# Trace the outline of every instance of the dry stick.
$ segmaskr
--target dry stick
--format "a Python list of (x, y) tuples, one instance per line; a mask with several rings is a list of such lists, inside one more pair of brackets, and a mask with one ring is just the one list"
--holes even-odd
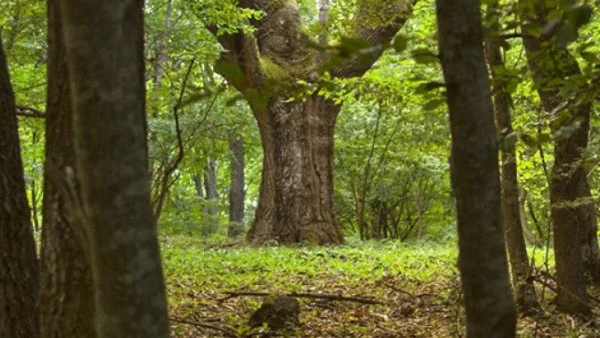
[[(362, 297), (352, 297), (344, 296), (337, 294), (309, 293), (302, 293), (293, 292), (285, 295), (285, 296), (299, 298), (321, 299), (335, 301), (344, 301), (355, 302), (365, 304), (380, 304), (384, 305), (389, 303), (388, 302), (380, 301), (375, 299)], [(228, 296), (223, 298), (219, 299), (219, 303), (235, 297), (250, 296), (263, 297), (272, 295), (271, 293), (263, 292), (250, 292), (224, 292)]]
[[(546, 280), (543, 280), (539, 277), (533, 279), (539, 283), (546, 286), (547, 287), (552, 291), (556, 293), (558, 293), (558, 289), (561, 288), (554, 277), (548, 273), (540, 270), (540, 274), (545, 277), (546, 277)], [(600, 299), (598, 298), (588, 294), (588, 298), (592, 301), (598, 304), (600, 304)], [(554, 287), (546, 281), (551, 280), (557, 283), (557, 287)], [(578, 297), (565, 288), (563, 288), (566, 292), (574, 296), (580, 300), (580, 301), (584, 301)]]
[(177, 317), (169, 317), (172, 322), (185, 324), (194, 326), (196, 329), (205, 328), (211, 329), (217, 331), (224, 333), (228, 337), (233, 337), (237, 338), (240, 337), (237, 333), (230, 329), (229, 328), (221, 327), (215, 325), (199, 322), (192, 321)]

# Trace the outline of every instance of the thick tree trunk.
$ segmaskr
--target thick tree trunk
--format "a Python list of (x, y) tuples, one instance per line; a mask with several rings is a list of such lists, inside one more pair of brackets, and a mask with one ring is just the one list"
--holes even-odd
[(230, 144), (230, 157), (231, 169), (229, 196), (229, 218), (228, 237), (235, 237), (239, 236), (241, 231), (244, 220), (245, 194), (245, 163), (244, 140), (243, 136), (237, 135), (232, 135), (229, 140)]
[[(515, 146), (507, 137), (514, 137), (510, 113), (510, 95), (498, 78), (496, 72), (499, 68), (504, 70), (504, 63), (498, 41), (488, 40), (486, 44), (486, 54), (492, 78), (498, 81), (493, 91), (493, 101), (498, 138), (501, 143), (500, 149), (501, 157), (501, 182), (502, 212), (513, 283), (516, 293), (516, 305), (523, 314), (531, 314), (539, 310), (539, 304), (536, 297), (533, 281), (530, 277), (530, 267), (521, 220), (519, 200), (519, 189), (517, 177), (517, 162)], [(488, 11), (493, 9), (488, 6)]]
[(66, 337), (95, 337), (94, 316), (94, 300), (92, 274), (89, 265), (89, 248), (83, 235), (83, 225), (74, 208), (79, 200), (78, 186), (74, 177), (75, 159), (72, 128), (72, 112), (64, 43), (62, 37), (60, 12), (56, 0), (48, 0), (48, 75), (46, 121), (46, 157), (44, 175), (43, 223), (41, 257), (41, 336), (49, 338)]
[(20, 146), (14, 96), (2, 43), (0, 38), (0, 337), (29, 338), (39, 337), (38, 296), (39, 284), (39, 273), (29, 209), (27, 200), (23, 169), (20, 151)]
[(466, 313), (468, 337), (514, 337), (516, 324), (515, 308), (510, 286), (501, 211), (501, 197), (498, 167), (498, 149), (495, 134), (494, 118), (482, 41), (483, 37), (480, 14), (480, 2), (476, 0), (436, 0), (440, 57), (446, 85), (452, 138), (452, 183), (456, 198), (460, 256), (459, 263)]
[(321, 245), (328, 244), (342, 244), (344, 240), (333, 210), (333, 138), (336, 118), (340, 108), (332, 102), (319, 96), (312, 96), (303, 101), (285, 103), (283, 97), (272, 97), (266, 111), (254, 111), (259, 126), (264, 152), (262, 178), (259, 201), (255, 221), (246, 237), (255, 245), (259, 245), (273, 239), (285, 244), (302, 243)]
[[(581, 164), (588, 142), (591, 103), (585, 102), (575, 107), (568, 105), (560, 113), (568, 112), (568, 118), (566, 122), (554, 128), (553, 132), (559, 131), (554, 140), (554, 161), (550, 181), (551, 214), (554, 236), (554, 244), (558, 286), (557, 307), (566, 313), (590, 313), (586, 284), (584, 258), (585, 248), (589, 248), (589, 240), (597, 240), (595, 233), (595, 210), (592, 200), (583, 201), (590, 195), (586, 176)], [(524, 33), (523, 40), (529, 64), (544, 110), (552, 113), (570, 98), (561, 96), (560, 84), (556, 84), (557, 79), (561, 81), (581, 73), (576, 61), (566, 49), (558, 47), (549, 35), (538, 38)], [(536, 24), (545, 26), (547, 11), (544, 3), (540, 2), (535, 15), (526, 12), (523, 17)], [(529, 32), (528, 22), (524, 21), (522, 31)], [(569, 131), (559, 129), (568, 125), (577, 126)], [(587, 255), (598, 262), (598, 256)], [(587, 265), (587, 267), (598, 267), (597, 263)], [(594, 232), (592, 237), (586, 236)], [(595, 271), (590, 275), (596, 275)], [(587, 238), (586, 242), (581, 240)]]
[(96, 321), (96, 330), (99, 337), (169, 337), (169, 332), (165, 291), (160, 260), (156, 226), (154, 221), (150, 198), (145, 102), (143, 39), (143, 2), (136, 0), (108, 0), (100, 2), (91, 0), (60, 0), (71, 88), (77, 170), (83, 201), (87, 234), (90, 238), (91, 264), (94, 282)]

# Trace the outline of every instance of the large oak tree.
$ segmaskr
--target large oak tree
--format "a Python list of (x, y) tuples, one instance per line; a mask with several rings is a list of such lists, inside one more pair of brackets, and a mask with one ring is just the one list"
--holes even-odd
[[(354, 16), (353, 31), (348, 32), (349, 40), (365, 46), (360, 52), (343, 55), (343, 49), (327, 48), (325, 33), (319, 35), (320, 47), (314, 47), (319, 43), (305, 34), (299, 8), (294, 1), (256, 0), (241, 0), (238, 7), (265, 12), (261, 19), (252, 20), (253, 33), (239, 31), (229, 34), (221, 34), (212, 27), (224, 49), (216, 69), (247, 98), (259, 128), (264, 156), (259, 199), (254, 222), (247, 235), (248, 240), (256, 246), (273, 239), (285, 243), (338, 244), (343, 242), (343, 236), (333, 210), (333, 161), (335, 124), (341, 106), (315, 92), (300, 97), (294, 97), (298, 81), (317, 83), (321, 75), (327, 73), (335, 80), (361, 76), (375, 63), (412, 11), (415, 0), (358, 0)], [(319, 15), (319, 22), (327, 23), (327, 11), (323, 7)], [(338, 62), (331, 62), (333, 56)]]

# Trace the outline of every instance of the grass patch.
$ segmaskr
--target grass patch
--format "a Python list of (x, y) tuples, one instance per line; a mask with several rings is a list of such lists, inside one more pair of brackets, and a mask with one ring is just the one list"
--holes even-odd
[[(171, 315), (175, 318), (226, 328), (241, 336), (259, 336), (265, 329), (251, 330), (245, 325), (252, 312), (260, 306), (262, 297), (237, 297), (222, 301), (227, 291), (252, 291), (274, 293), (322, 293), (352, 296), (371, 297), (389, 303), (385, 305), (370, 305), (348, 302), (336, 302), (313, 299), (301, 299), (301, 326), (295, 335), (299, 337), (441, 337), (464, 335), (464, 318), (458, 274), (456, 244), (442, 244), (426, 241), (403, 243), (395, 241), (366, 242), (350, 239), (346, 245), (335, 247), (290, 247), (270, 246), (252, 249), (240, 243), (232, 246), (225, 237), (216, 237), (209, 240), (183, 233), (161, 235), (162, 251)], [(550, 301), (554, 295), (547, 288), (544, 306), (547, 316), (519, 319), (519, 337), (530, 337), (534, 335), (567, 336), (573, 334), (589, 334), (590, 327), (573, 328), (571, 319), (554, 311)], [(172, 324), (175, 337), (219, 337), (222, 333), (206, 327), (200, 328), (174, 320)], [(534, 253), (536, 265), (541, 266), (545, 260), (546, 251), (538, 248), (529, 252)], [(553, 264), (553, 252), (549, 251), (550, 263)]]

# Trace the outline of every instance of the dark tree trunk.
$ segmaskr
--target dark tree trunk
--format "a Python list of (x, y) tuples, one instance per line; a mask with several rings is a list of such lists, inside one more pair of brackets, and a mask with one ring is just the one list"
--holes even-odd
[(254, 112), (258, 122), (264, 152), (262, 180), (260, 190), (259, 202), (255, 221), (248, 234), (248, 240), (257, 246), (272, 238), (286, 244), (307, 243), (320, 245), (344, 243), (343, 237), (333, 211), (333, 137), (336, 117), (340, 107), (321, 97), (313, 96), (304, 101), (284, 103), (282, 98), (272, 98), (265, 112)]
[[(521, 220), (519, 200), (519, 189), (517, 177), (517, 162), (515, 144), (507, 137), (514, 137), (510, 113), (510, 106), (511, 98), (504, 85), (497, 75), (497, 71), (504, 69), (504, 62), (498, 42), (490, 39), (486, 43), (486, 52), (492, 78), (496, 81), (493, 91), (493, 101), (498, 138), (501, 143), (500, 148), (502, 168), (501, 175), (502, 214), (512, 275), (513, 285), (516, 292), (516, 304), (521, 313), (530, 314), (539, 311), (539, 304), (536, 297), (533, 281), (530, 277), (530, 267)], [(494, 10), (490, 5), (488, 11)]]
[[(567, 113), (566, 123), (553, 127), (553, 132), (559, 131), (554, 141), (554, 160), (550, 181), (551, 214), (554, 236), (554, 244), (558, 286), (557, 307), (566, 313), (589, 313), (590, 309), (586, 286), (585, 267), (597, 269), (599, 256), (587, 255), (588, 263), (584, 262), (585, 252), (597, 252), (597, 243), (590, 246), (590, 241), (597, 241), (596, 234), (595, 209), (593, 201), (589, 200), (590, 193), (585, 172), (581, 165), (584, 153), (587, 148), (591, 106), (590, 102), (584, 102), (576, 106), (567, 105), (561, 110), (561, 105), (569, 99), (561, 94), (561, 85), (556, 83), (581, 73), (576, 61), (567, 49), (558, 47), (551, 36), (534, 37), (524, 33), (523, 40), (529, 64), (544, 110), (555, 113), (559, 109), (561, 114)], [(545, 26), (548, 10), (543, 2), (539, 2), (535, 14), (527, 12), (523, 13), (523, 32), (529, 32), (529, 23)], [(575, 126), (572, 131), (559, 130), (566, 126)], [(591, 275), (597, 275), (597, 271), (586, 271)]]
[(48, 0), (48, 73), (46, 123), (46, 155), (44, 175), (43, 223), (41, 257), (41, 305), (40, 309), (41, 321), (41, 336), (49, 338), (66, 337), (95, 337), (93, 281), (88, 259), (89, 255), (89, 248), (84, 237), (82, 220), (78, 218), (75, 208), (80, 200), (78, 185), (74, 176), (75, 160), (72, 126), (72, 112), (64, 43), (62, 35), (60, 11), (56, 0)]
[(456, 199), (460, 257), (459, 264), (466, 313), (468, 337), (514, 337), (516, 324), (515, 307), (510, 286), (501, 211), (501, 197), (498, 167), (498, 150), (495, 132), (493, 109), (489, 89), (489, 83), (484, 54), (479, 0), (436, 0), (440, 57), (446, 85), (452, 140), (452, 183)]
[(2, 43), (0, 38), (0, 337), (29, 338), (39, 337), (38, 296), (39, 284), (39, 273), (25, 185), (23, 168), (20, 151), (20, 145), (14, 96)]
[(135, 0), (109, 0), (100, 2), (89, 0), (60, 0), (72, 101), (77, 172), (83, 201), (87, 234), (90, 244), (90, 259), (94, 282), (96, 318), (96, 330), (99, 337), (169, 337), (169, 332), (165, 291), (160, 260), (156, 228), (151, 207), (146, 132), (143, 39), (143, 2)]
[(239, 236), (241, 231), (244, 220), (245, 194), (245, 163), (244, 140), (243, 136), (233, 135), (229, 139), (231, 171), (229, 195), (229, 218), (228, 237), (235, 237)]

